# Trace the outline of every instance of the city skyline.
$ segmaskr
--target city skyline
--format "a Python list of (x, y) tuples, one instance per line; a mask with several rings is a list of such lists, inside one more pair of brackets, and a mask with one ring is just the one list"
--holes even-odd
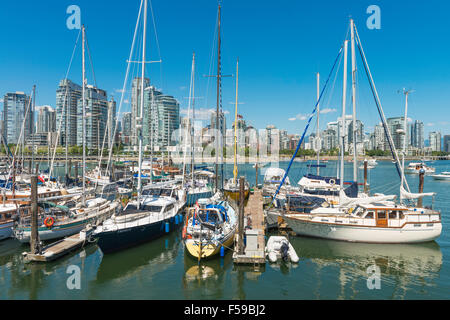
[[(365, 11), (371, 3), (350, 1), (345, 4), (326, 3), (330, 9), (322, 15), (313, 4), (288, 3), (289, 10), (273, 7), (274, 21), (268, 21), (268, 4), (258, 2), (258, 15), (242, 19), (257, 2), (223, 1), (223, 73), (233, 74), (235, 60), (239, 56), (241, 63), (240, 111), (251, 126), (263, 128), (270, 124), (285, 129), (291, 134), (298, 134), (305, 128), (305, 119), (315, 104), (315, 73), (320, 72), (322, 76), (321, 86), (348, 27), (348, 16), (352, 15), (356, 22), (387, 117), (398, 117), (403, 114), (404, 96), (397, 92), (404, 87), (416, 90), (410, 97), (409, 117), (424, 122), (424, 137), (437, 130), (444, 136), (450, 133), (446, 107), (450, 97), (445, 89), (450, 81), (443, 76), (450, 68), (449, 62), (444, 58), (447, 47), (437, 48), (437, 38), (446, 35), (437, 18), (424, 24), (413, 24), (414, 17), (430, 14), (429, 9), (411, 5), (407, 7), (380, 1), (382, 22), (380, 30), (368, 30), (366, 21), (370, 15)], [(175, 97), (180, 103), (180, 114), (187, 109), (191, 53), (195, 51), (198, 57), (198, 110), (215, 109), (215, 85), (210, 81), (208, 90), (204, 89), (209, 80), (203, 76), (210, 73), (214, 38), (217, 3), (198, 0), (191, 5), (175, 1), (168, 3), (157, 1), (152, 2), (163, 65), (152, 65), (147, 76), (155, 87)], [(65, 1), (51, 2), (48, 8), (28, 2), (21, 4), (4, 4), (5, 8), (24, 12), (24, 18), (36, 25), (36, 33), (41, 35), (24, 43), (24, 49), (16, 53), (14, 43), (28, 31), (5, 16), (0, 23), (11, 22), (6, 42), (11, 41), (12, 52), (8, 52), (8, 59), (1, 59), (0, 70), (6, 76), (0, 80), (1, 96), (9, 92), (23, 91), (29, 96), (33, 84), (37, 84), (36, 105), (49, 105), (56, 109), (54, 92), (59, 81), (63, 79), (79, 30), (67, 30), (67, 9), (72, 3)], [(120, 94), (133, 25), (139, 5), (138, 1), (125, 4), (108, 3), (106, 12), (95, 10), (106, 5), (102, 0), (91, 3), (79, 1), (75, 3), (81, 8), (82, 20), (87, 26), (90, 49), (98, 86), (104, 89), (118, 101)], [(361, 86), (365, 85), (358, 97), (358, 118), (366, 124), (366, 132), (372, 132), (379, 119), (373, 120), (378, 114), (362, 77)], [(322, 124), (340, 117), (340, 76), (338, 76), (334, 96), (322, 107)], [(229, 124), (233, 122), (234, 79), (223, 79), (223, 107)], [(415, 46), (415, 37), (422, 37), (431, 32), (435, 51)], [(69, 78), (76, 83), (81, 83), (80, 60), (76, 54)], [(201, 18), (194, 22), (169, 8), (174, 4)], [(186, 28), (174, 30), (170, 26), (170, 14), (174, 14)], [(152, 58), (159, 59), (153, 33), (149, 46)], [(441, 15), (449, 5), (439, 3), (440, 10), (433, 10), (434, 15)], [(88, 83), (95, 83), (92, 71), (88, 69)], [(120, 113), (131, 111), (131, 100), (129, 102)], [(431, 104), (436, 111), (432, 113), (424, 112)], [(256, 32), (251, 22), (261, 26), (260, 32)], [(265, 34), (272, 45), (264, 46)], [(427, 51), (425, 62), (417, 59)], [(46, 66), (46, 73), (41, 75), (42, 64)], [(318, 27), (304, 32), (309, 25)], [(283, 30), (284, 34), (280, 39), (275, 39)], [(401, 36), (401, 43), (395, 43), (395, 39)]]

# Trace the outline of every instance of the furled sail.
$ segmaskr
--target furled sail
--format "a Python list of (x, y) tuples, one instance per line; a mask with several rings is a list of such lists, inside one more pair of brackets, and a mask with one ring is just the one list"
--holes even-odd
[(407, 192), (401, 185), (400, 192), (400, 198), (403, 199), (417, 199), (428, 196), (434, 196), (437, 194), (435, 193), (413, 193)]
[(355, 198), (349, 198), (342, 189), (340, 192), (340, 206), (359, 205), (377, 203), (393, 200), (396, 198), (396, 195), (390, 195), (386, 196), (384, 195), (371, 197)]

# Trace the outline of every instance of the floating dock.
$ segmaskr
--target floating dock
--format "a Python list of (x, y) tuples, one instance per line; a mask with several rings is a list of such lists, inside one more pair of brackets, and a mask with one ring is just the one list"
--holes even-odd
[(235, 264), (251, 264), (255, 266), (261, 264), (265, 265), (266, 261), (265, 256), (265, 227), (263, 207), (263, 199), (261, 190), (255, 190), (255, 192), (250, 195), (247, 205), (244, 210), (244, 237), (245, 237), (243, 254), (239, 254), (240, 242), (239, 234), (236, 235), (235, 246), (235, 250), (233, 254), (233, 260)]
[(86, 233), (82, 231), (80, 233), (56, 242), (47, 246), (43, 248), (39, 254), (35, 254), (24, 252), (23, 255), (25, 262), (48, 262), (53, 261), (73, 251), (83, 247), (87, 241)]

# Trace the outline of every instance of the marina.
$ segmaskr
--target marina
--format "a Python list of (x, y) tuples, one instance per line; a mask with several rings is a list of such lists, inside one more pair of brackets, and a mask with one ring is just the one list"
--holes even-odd
[[(185, 17), (167, 15), (167, 5), (148, 0), (137, 0), (116, 10), (124, 15), (114, 25), (118, 46), (104, 59), (104, 37), (98, 37), (100, 24), (91, 18), (81, 19), (79, 6), (71, 5), (66, 12), (73, 13), (66, 26), (75, 36), (57, 51), (67, 62), (58, 62), (54, 72), (65, 74), (56, 87), (56, 108), (40, 103), (48, 98), (38, 85), (30, 85), (31, 93), (9, 91), (4, 95), (0, 137), (0, 288), (0, 300), (335, 300), (449, 300), (450, 287), (450, 195), (450, 135), (444, 135), (449, 122), (430, 120), (434, 112), (424, 112), (424, 101), (436, 96), (431, 89), (424, 98), (424, 83), (417, 82), (419, 90), (394, 88), (398, 99), (392, 98), (393, 87), (404, 81), (399, 61), (380, 63), (379, 41), (368, 22), (349, 14), (329, 25), (322, 40), (314, 44), (314, 54), (308, 55), (304, 46), (294, 54), (289, 49), (271, 63), (286, 63), (294, 60), (306, 67), (299, 76), (276, 79), (265, 60), (254, 70), (257, 55), (240, 57), (241, 47), (258, 45), (261, 39), (246, 35), (242, 44), (233, 41), (244, 34), (233, 5), (221, 0), (205, 6), (202, 18), (193, 16), (179, 31), (188, 41), (180, 43), (177, 53), (165, 46), (176, 36), (159, 31), (175, 19), (180, 25)], [(201, 20), (206, 23), (192, 37), (190, 28)], [(287, 64), (276, 69), (294, 72), (299, 66)], [(211, 44), (198, 35), (207, 31), (214, 37)], [(324, 26), (307, 30), (317, 38)], [(290, 42), (283, 33), (270, 41)], [(186, 313), (202, 313), (192, 304)], [(412, 74), (413, 79), (428, 79), (422, 74)], [(165, 73), (173, 74), (177, 72), (166, 84)], [(282, 122), (288, 129), (276, 128)]]

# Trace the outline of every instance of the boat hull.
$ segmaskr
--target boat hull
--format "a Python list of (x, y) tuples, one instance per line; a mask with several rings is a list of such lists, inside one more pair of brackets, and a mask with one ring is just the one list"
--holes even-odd
[(3, 240), (11, 238), (13, 235), (13, 230), (14, 222), (12, 221), (8, 222), (7, 222), (0, 224), (0, 241)]
[(185, 247), (190, 256), (194, 257), (196, 259), (209, 259), (214, 257), (219, 254), (220, 250), (222, 246), (225, 248), (229, 248), (233, 245), (235, 232), (232, 232), (227, 235), (219, 245), (215, 245), (210, 243), (205, 246), (200, 247), (198, 241), (191, 239), (187, 239), (185, 242)]
[[(231, 190), (224, 190), (224, 192), (225, 196), (226, 196), (234, 200), (234, 201), (238, 202), (240, 197), (240, 193), (239, 191)], [(249, 193), (250, 193), (248, 189), (244, 190), (244, 198), (246, 201), (249, 197)]]
[(111, 231), (105, 231), (94, 235), (94, 237), (98, 239), (97, 244), (100, 248), (102, 252), (106, 254), (115, 252), (153, 240), (168, 234), (166, 231), (166, 223), (169, 223), (169, 232), (170, 232), (178, 228), (182, 224), (181, 222), (177, 223), (178, 219), (179, 218), (172, 217), (150, 224), (139, 226), (135, 226), (128, 228)]
[(284, 219), (290, 227), (297, 235), (343, 241), (369, 243), (419, 243), (432, 241), (439, 237), (442, 231), (442, 223), (432, 223), (430, 227), (426, 227), (416, 228), (414, 224), (406, 224), (400, 228), (365, 227), (361, 226), (353, 226), (313, 222), (306, 220), (285, 216)]

